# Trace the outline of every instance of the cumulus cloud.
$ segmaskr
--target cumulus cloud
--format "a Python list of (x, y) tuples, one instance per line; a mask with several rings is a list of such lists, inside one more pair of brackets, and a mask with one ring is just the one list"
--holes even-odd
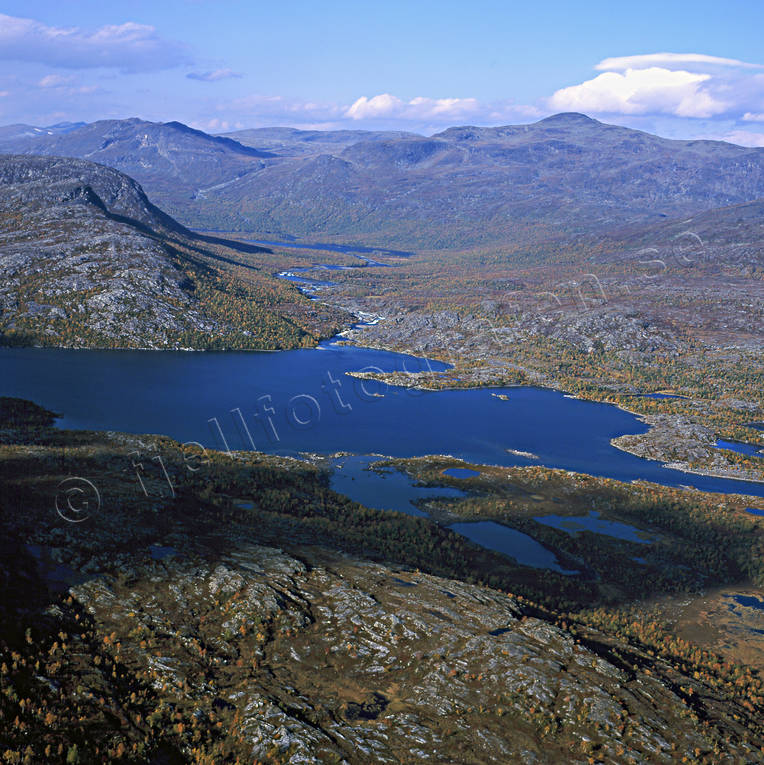
[(747, 112), (742, 117), (743, 121), (750, 122), (764, 122), (764, 113), (757, 113)]
[(695, 53), (657, 53), (607, 58), (594, 67), (602, 73), (584, 82), (557, 90), (546, 102), (552, 110), (572, 110), (603, 115), (662, 115), (680, 118), (705, 119), (722, 117), (747, 120), (760, 111), (764, 100), (764, 73), (759, 72), (764, 66), (735, 59)]
[(404, 99), (390, 93), (384, 93), (373, 96), (362, 96), (349, 104), (328, 103), (259, 94), (253, 94), (216, 104), (216, 113), (230, 123), (239, 122), (250, 126), (261, 125), (279, 125), (297, 127), (304, 129), (343, 129), (351, 125), (355, 128), (394, 130), (407, 130), (424, 133), (436, 132), (450, 126), (462, 124), (501, 124), (525, 122), (545, 116), (548, 112), (533, 106), (516, 104), (507, 100), (499, 102), (482, 102), (474, 98), (435, 98), (422, 96)]
[(764, 133), (760, 133), (744, 130), (733, 130), (718, 136), (709, 136), (724, 141), (750, 147), (764, 147)]
[(364, 96), (357, 99), (345, 112), (345, 116), (356, 119), (374, 118), (382, 116), (390, 116), (395, 112), (399, 111), (403, 104), (401, 100), (396, 97), (389, 94), (381, 94), (370, 98)]
[(191, 122), (190, 126), (196, 129), (213, 134), (218, 133), (229, 132), (233, 130), (242, 129), (245, 127), (243, 123), (231, 122), (217, 118), (211, 118), (213, 119)]
[(469, 122), (476, 124), (499, 124), (543, 116), (543, 112), (534, 106), (516, 104), (512, 101), (490, 102), (482, 102), (474, 98), (434, 98), (421, 96), (405, 100), (388, 93), (384, 93), (372, 97), (362, 96), (344, 110), (343, 117), (357, 121), (393, 121), (414, 125), (428, 125), (434, 128)]
[(572, 86), (556, 91), (548, 101), (554, 110), (602, 113), (612, 112), (624, 114), (667, 113), (683, 117), (709, 117), (727, 110), (727, 104), (711, 95), (703, 86), (712, 75), (693, 73), (683, 70), (672, 70), (660, 67), (650, 67), (645, 69), (628, 69), (623, 72), (606, 72), (579, 85)]
[(203, 72), (190, 72), (185, 76), (189, 79), (207, 82), (216, 82), (224, 79), (241, 78), (243, 75), (230, 69), (220, 69), (216, 70)]
[(184, 47), (178, 43), (160, 38), (154, 26), (128, 22), (118, 25), (107, 25), (91, 30), (75, 27), (61, 27), (49, 26), (36, 20), (0, 14), (0, 59), (41, 63), (53, 66), (72, 69), (89, 68), (112, 68), (127, 72), (136, 72), (166, 69), (188, 62), (188, 55)]
[(386, 92), (369, 98), (365, 96), (359, 97), (345, 112), (345, 116), (355, 120), (387, 118), (395, 118), (408, 120), (449, 119), (461, 119), (478, 113), (481, 109), (480, 103), (475, 98), (436, 98), (418, 97), (405, 101)]

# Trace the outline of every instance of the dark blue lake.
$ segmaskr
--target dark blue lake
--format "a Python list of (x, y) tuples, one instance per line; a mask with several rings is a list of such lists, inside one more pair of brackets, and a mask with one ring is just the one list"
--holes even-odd
[(682, 399), (687, 397), (678, 394), (660, 393), (643, 393), (641, 394), (634, 394), (638, 397), (650, 398), (659, 399)]
[(761, 599), (755, 596), (736, 595), (732, 597), (736, 603), (743, 606), (753, 608), (759, 610), (764, 610), (764, 600)]
[[(672, 485), (690, 485), (704, 490), (764, 496), (764, 484), (686, 474), (614, 449), (609, 439), (625, 433), (643, 432), (647, 428), (632, 415), (613, 406), (567, 398), (555, 391), (533, 388), (421, 392), (348, 377), (346, 370), (421, 371), (429, 364), (422, 359), (370, 349), (324, 344), (321, 348), (274, 353), (114, 351), (0, 348), (0, 394), (28, 398), (64, 414), (58, 425), (67, 428), (108, 429), (168, 435), (181, 441), (196, 441), (213, 448), (252, 449), (289, 455), (301, 452), (379, 454), (404, 457), (428, 454), (449, 454), (471, 463), (511, 465), (540, 464), (625, 480), (642, 479)], [(538, 461), (507, 453), (507, 448), (534, 453)], [(512, 394), (507, 402), (494, 397), (495, 392)], [(434, 371), (446, 366), (432, 361)]]
[(466, 468), (448, 468), (443, 471), (443, 474), (448, 476), (458, 478), (467, 478), (479, 476), (481, 472)]
[[(415, 500), (430, 497), (465, 497), (465, 493), (454, 488), (417, 486), (409, 476), (394, 469), (369, 470), (369, 465), (380, 458), (364, 456), (345, 456), (333, 460), (334, 470), (331, 480), (331, 487), (368, 507), (384, 510), (394, 510), (423, 518), (429, 515), (414, 504)], [(528, 535), (493, 521), (471, 521), (452, 524), (450, 528), (479, 545), (511, 557), (520, 564), (538, 568), (548, 568), (567, 575), (572, 575), (580, 572), (562, 569), (554, 553)], [(465, 470), (474, 475), (479, 475), (477, 471)]]
[(464, 497), (465, 493), (456, 489), (444, 487), (430, 488), (415, 485), (408, 475), (394, 469), (370, 470), (368, 466), (379, 458), (364, 456), (349, 456), (339, 458), (333, 461), (334, 472), (331, 481), (331, 488), (371, 508), (386, 510), (394, 510), (411, 515), (423, 517), (428, 515), (413, 504), (413, 500), (431, 497)]

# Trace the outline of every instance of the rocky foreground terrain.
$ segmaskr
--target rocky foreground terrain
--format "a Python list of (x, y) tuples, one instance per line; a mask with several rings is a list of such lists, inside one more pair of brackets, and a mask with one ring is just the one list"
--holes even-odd
[[(733, 664), (713, 666), (705, 652), (675, 643), (665, 659), (651, 647), (590, 626), (499, 590), (341, 551), (332, 541), (332, 508), (346, 507), (380, 533), (386, 525), (414, 521), (398, 514), (352, 507), (322, 486), (320, 473), (306, 463), (254, 454), (185, 454), (181, 445), (159, 437), (55, 431), (46, 412), (13, 399), (0, 401), (0, 499), (3, 555), (0, 559), (0, 746), (7, 761), (52, 762), (432, 762), (443, 763), (526, 762), (764, 762), (755, 676)], [(89, 475), (90, 487), (79, 478), (84, 495), (62, 494), (61, 478)], [(147, 469), (153, 453), (162, 454), (167, 474)], [(135, 472), (136, 452), (144, 455), (140, 483)], [(362, 544), (375, 544), (375, 533), (364, 532)], [(299, 506), (310, 507), (301, 526)]]
[(129, 584), (101, 576), (72, 589), (72, 596), (110, 639), (121, 643), (120, 663), (172, 699), (183, 718), (222, 720), (228, 735), (255, 760), (378, 762), (586, 762), (592, 753), (599, 762), (670, 762), (714, 748), (703, 725), (673, 683), (586, 645), (603, 637), (588, 633), (583, 640), (543, 620), (527, 615), (514, 598), (476, 586), (338, 556), (322, 550), (300, 549), (288, 554), (274, 548), (242, 544), (213, 562), (183, 556), (135, 569)]

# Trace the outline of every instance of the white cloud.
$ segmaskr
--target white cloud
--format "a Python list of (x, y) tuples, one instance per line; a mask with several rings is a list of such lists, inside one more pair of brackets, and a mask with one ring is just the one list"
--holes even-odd
[(665, 113), (683, 117), (709, 117), (727, 110), (727, 104), (711, 95), (703, 86), (712, 75), (693, 73), (682, 70), (671, 70), (659, 67), (651, 67), (646, 69), (627, 69), (624, 73), (606, 72), (581, 84), (561, 89), (555, 92), (549, 100), (550, 105), (554, 110), (602, 113), (611, 112), (625, 114)]
[(46, 75), (38, 81), (37, 86), (41, 88), (55, 88), (70, 84), (75, 79), (71, 76), (66, 76), (54, 74)]
[(484, 111), (484, 107), (474, 98), (431, 98), (419, 96), (406, 101), (387, 93), (369, 98), (365, 96), (358, 98), (345, 112), (345, 116), (355, 120), (387, 118), (394, 118), (406, 120), (456, 120), (474, 117)]
[(78, 27), (54, 27), (35, 20), (0, 14), (0, 59), (42, 63), (53, 66), (73, 69), (86, 68), (114, 68), (126, 72), (137, 72), (164, 69), (188, 62), (188, 55), (184, 48), (178, 43), (160, 38), (154, 27), (130, 22), (117, 25), (106, 25), (93, 30), (88, 30)]
[(225, 79), (237, 78), (241, 78), (243, 75), (230, 69), (218, 69), (218, 70), (202, 72), (190, 72), (185, 76), (190, 79), (207, 82), (214, 82)]
[(406, 100), (389, 92), (372, 96), (361, 96), (351, 104), (325, 103), (259, 94), (253, 94), (216, 104), (215, 111), (218, 119), (253, 126), (277, 125), (320, 130), (344, 129), (351, 125), (355, 128), (390, 130), (405, 130), (430, 134), (450, 126), (467, 124), (492, 125), (526, 122), (548, 114), (534, 106), (516, 104), (510, 101), (482, 102), (474, 98), (435, 98), (420, 96)]
[(331, 121), (339, 118), (346, 107), (330, 103), (322, 103), (285, 98), (281, 96), (271, 96), (260, 94), (251, 94), (218, 105), (217, 111), (225, 114), (227, 119), (250, 119), (254, 118), (260, 122), (267, 122), (280, 125), (296, 123), (322, 121)]
[(753, 147), (764, 147), (764, 133), (757, 133), (752, 131), (742, 130), (734, 130), (719, 136), (712, 136), (712, 138), (744, 146)]
[(211, 134), (228, 132), (245, 128), (244, 123), (238, 122), (230, 122), (226, 120), (222, 120), (217, 118), (212, 118), (214, 119), (193, 122), (189, 123), (191, 127)]
[(695, 120), (715, 119), (757, 121), (754, 116), (761, 112), (764, 95), (764, 65), (697, 53), (652, 53), (603, 59), (594, 68), (602, 73), (591, 79), (556, 91), (545, 103), (553, 110), (577, 110), (612, 118), (618, 115), (687, 118)]
[(398, 98), (389, 94), (381, 94), (370, 98), (363, 96), (357, 99), (345, 112), (345, 116), (355, 120), (374, 118), (396, 116), (402, 109), (405, 103)]
[(702, 54), (655, 53), (638, 55), (606, 58), (598, 63), (594, 68), (598, 71), (621, 71), (629, 69), (640, 69), (663, 65), (670, 68), (674, 65), (681, 65), (686, 66), (692, 64), (710, 65), (743, 68), (764, 68), (762, 65), (748, 63), (735, 59), (718, 57)]
[(361, 96), (342, 115), (355, 121), (368, 120), (393, 119), (408, 122), (430, 122), (442, 125), (446, 124), (451, 125), (467, 121), (496, 123), (530, 115), (535, 117), (540, 113), (534, 107), (522, 106), (507, 102), (493, 104), (481, 102), (474, 98), (434, 98), (419, 96), (407, 101), (386, 93), (371, 97)]
[(423, 97), (415, 97), (409, 101), (406, 111), (410, 118), (419, 119), (461, 119), (476, 115), (484, 111), (484, 107), (476, 98), (440, 98), (436, 99)]
[(764, 79), (763, 66), (734, 59), (696, 54), (657, 53), (604, 59), (595, 66), (602, 73), (585, 82), (558, 90), (545, 102), (550, 109), (584, 111), (606, 121), (677, 139), (695, 140), (703, 139), (724, 141), (752, 147), (764, 147), (764, 133), (750, 123), (764, 123)]
[(50, 74), (41, 78), (37, 83), (37, 87), (44, 90), (52, 91), (58, 96), (63, 96), (68, 97), (76, 95), (89, 95), (100, 91), (101, 90), (98, 86), (90, 85), (77, 85), (75, 77), (55, 74)]

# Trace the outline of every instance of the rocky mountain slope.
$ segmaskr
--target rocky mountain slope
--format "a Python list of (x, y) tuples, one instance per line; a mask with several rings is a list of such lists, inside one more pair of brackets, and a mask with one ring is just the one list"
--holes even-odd
[[(565, 630), (525, 614), (516, 601), (497, 591), (317, 551), (288, 554), (270, 547), (241, 545), (215, 562), (192, 559), (136, 568), (137, 580), (128, 586), (100, 577), (74, 589), (73, 595), (104, 632), (124, 641), (122, 660), (136, 673), (153, 674), (155, 684), (178, 698), (176, 709), (190, 717), (194, 708), (206, 715), (215, 710), (241, 748), (260, 761), (313, 762), (532, 762), (585, 762), (594, 749), (604, 762), (640, 761), (671, 762), (675, 755), (709, 750), (714, 745), (671, 683), (588, 648)], [(128, 646), (130, 633), (159, 634), (153, 651)], [(237, 661), (258, 669), (238, 673), (229, 666)], [(199, 657), (197, 646), (207, 644), (209, 656)], [(180, 642), (167, 633), (169, 629), (184, 636)]]
[[(148, 191), (153, 201), (172, 212), (183, 207), (200, 189), (218, 186), (262, 167), (262, 159), (270, 155), (224, 137), (211, 136), (177, 122), (155, 123), (134, 118), (123, 120), (103, 120), (62, 131), (18, 125), (0, 129), (0, 151), (18, 154), (50, 155), (83, 158), (115, 168), (137, 179)], [(193, 216), (185, 216), (185, 222), (193, 224)]]
[(764, 196), (764, 150), (708, 141), (676, 141), (601, 123), (580, 114), (559, 114), (533, 124), (493, 128), (455, 127), (430, 137), (391, 133), (293, 131), (288, 129), (244, 131), (225, 137), (209, 136), (176, 123), (155, 124), (136, 120), (98, 122), (60, 134), (0, 135), (0, 150), (20, 153), (63, 154), (94, 159), (131, 174), (144, 185), (152, 198), (189, 226), (284, 235), (338, 237), (350, 241), (421, 248), (466, 248), (512, 241), (533, 241), (692, 214), (712, 208), (749, 202)]
[(500, 128), (453, 128), (430, 138), (414, 137), (356, 143), (338, 152), (306, 157), (287, 163), (269, 163), (261, 171), (217, 192), (228, 208), (239, 207), (250, 220), (262, 227), (288, 228), (294, 234), (322, 232), (350, 237), (376, 235), (383, 240), (411, 246), (461, 248), (509, 240), (549, 238), (556, 235), (599, 230), (630, 221), (646, 221), (695, 213), (704, 209), (753, 200), (764, 195), (764, 150), (743, 148), (721, 143), (671, 141), (624, 128), (605, 125), (581, 115), (558, 115), (532, 125)]
[(247, 257), (239, 251), (221, 255), (221, 248), (201, 240), (149, 202), (141, 187), (128, 176), (109, 168), (82, 160), (21, 156), (0, 156), (0, 331), (6, 342), (30, 342), (69, 346), (126, 347), (296, 347), (309, 340), (309, 333), (287, 315), (299, 304), (307, 318), (309, 302), (292, 289), (250, 266), (240, 269), (250, 275), (243, 279), (234, 275), (236, 260)]

